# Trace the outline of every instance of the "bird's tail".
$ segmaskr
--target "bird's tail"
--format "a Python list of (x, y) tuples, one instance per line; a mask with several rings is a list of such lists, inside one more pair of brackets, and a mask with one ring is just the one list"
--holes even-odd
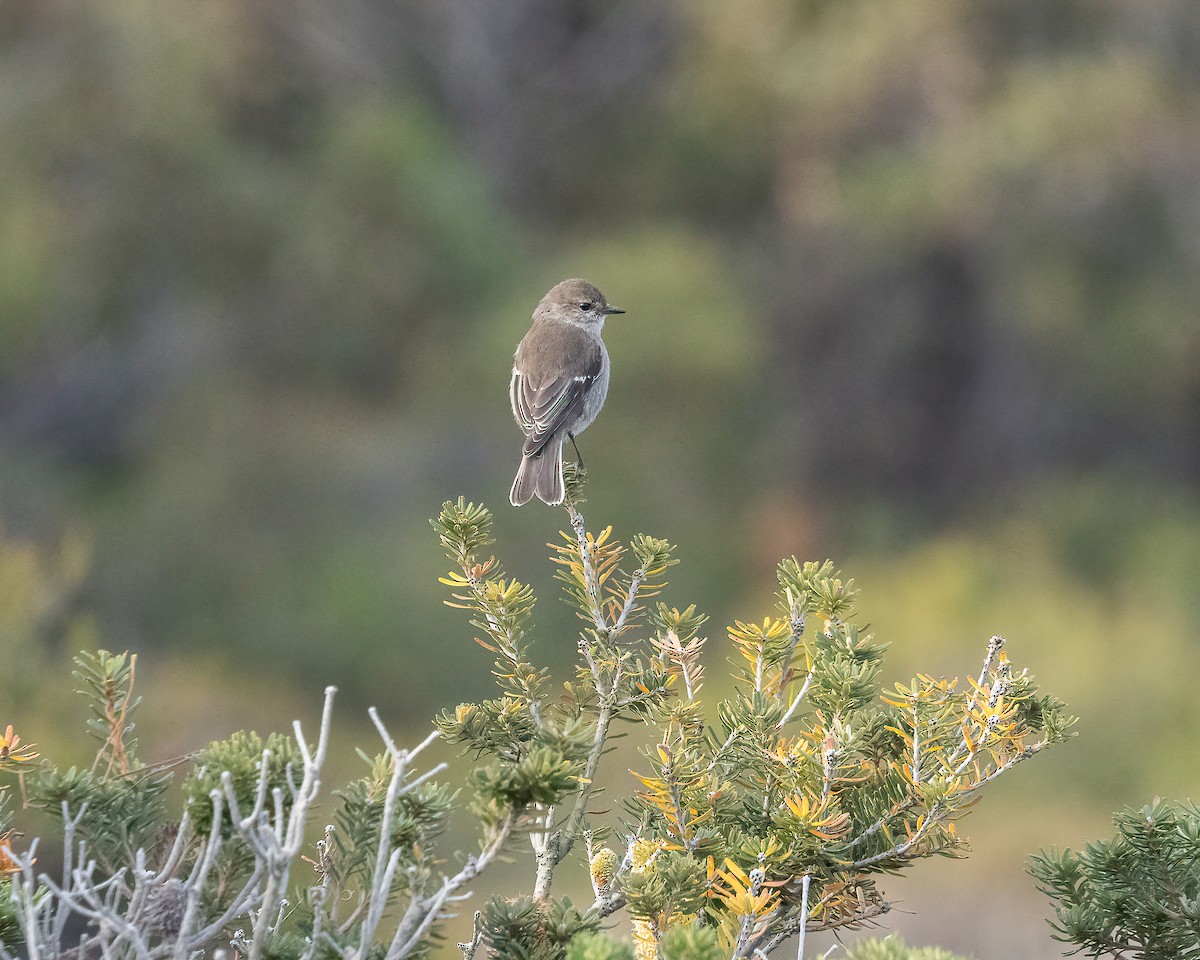
[(565, 495), (562, 460), (562, 439), (559, 437), (544, 445), (538, 453), (523, 456), (510, 493), (510, 502), (515, 506), (520, 506), (528, 502), (535, 495), (546, 504), (557, 505), (563, 502)]

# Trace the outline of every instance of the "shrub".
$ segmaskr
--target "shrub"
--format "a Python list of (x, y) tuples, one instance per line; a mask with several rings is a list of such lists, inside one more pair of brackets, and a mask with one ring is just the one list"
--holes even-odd
[(1096, 841), (1077, 854), (1070, 850), (1045, 852), (1032, 858), (1030, 869), (1040, 889), (1054, 900), (1056, 938), (1091, 956), (1136, 957), (1145, 960), (1183, 960), (1200, 957), (1200, 809), (1193, 804), (1171, 804), (1158, 799), (1139, 810), (1126, 810), (1114, 816), (1117, 831), (1112, 839)]
[[(225, 943), (243, 957), (401, 958), (427, 955), (443, 921), (488, 867), (521, 836), (531, 845), (529, 886), (486, 901), (461, 954), (535, 960), (620, 960), (631, 950), (596, 932), (605, 919), (624, 909), (632, 921), (634, 957), (676, 960), (769, 955), (791, 936), (860, 925), (890, 909), (879, 881), (926, 857), (964, 854), (957, 826), (988, 784), (1068, 734), (1073, 719), (1007, 659), (1001, 637), (989, 641), (978, 676), (964, 684), (923, 675), (885, 689), (879, 684), (885, 646), (857, 622), (857, 590), (828, 562), (780, 562), (774, 613), (728, 628), (735, 688), (726, 696), (704, 700), (705, 615), (657, 600), (676, 558), (669, 542), (642, 534), (621, 545), (608, 529), (588, 533), (573, 477), (568, 529), (552, 550), (560, 582), (582, 622), (574, 677), (559, 689), (532, 653), (533, 590), (506, 575), (491, 549), (491, 513), (459, 498), (431, 521), (454, 567), (441, 579), (495, 659), (496, 697), (441, 712), (429, 737), (412, 749), (399, 748), (371, 710), (383, 747), (363, 777), (336, 792), (339, 809), (317, 838), (308, 836), (328, 741), (332, 688), (316, 738), (238, 734), (202, 750), (184, 784), (187, 805), (178, 823), (166, 817), (161, 791), (170, 773), (143, 764), (133, 736), (135, 658), (102, 653), (78, 661), (101, 745), (91, 769), (62, 773), (46, 763), (31, 781), (31, 797), (61, 817), (66, 854), (63, 877), (54, 880), (35, 865), (36, 843), (23, 853), (5, 852), (14, 879), (0, 915), (0, 955), (12, 957), (22, 937), (32, 956), (81, 945), (84, 952), (135, 958), (205, 955)], [(478, 827), (478, 849), (451, 864), (435, 850), (457, 795), (432, 780), (445, 765), (419, 772), (414, 761), (438, 737), (478, 758), (468, 801)], [(644, 759), (618, 822), (591, 811), (601, 783), (616, 793), (622, 780), (601, 770), (618, 721), (637, 721), (647, 733)], [(595, 899), (579, 906), (553, 892), (560, 868), (573, 853), (584, 861)], [(304, 859), (316, 880), (296, 879), (291, 871)], [(83, 925), (82, 942), (65, 943), (65, 930)]]

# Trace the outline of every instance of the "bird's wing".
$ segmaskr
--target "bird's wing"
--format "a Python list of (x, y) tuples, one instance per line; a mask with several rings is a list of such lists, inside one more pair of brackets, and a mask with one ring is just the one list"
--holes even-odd
[(523, 451), (526, 456), (536, 456), (553, 436), (576, 418), (589, 391), (601, 370), (601, 355), (597, 350), (594, 357), (589, 357), (587, 362), (575, 365), (575, 369), (540, 384), (535, 384), (515, 368), (510, 385), (510, 396), (514, 416), (526, 437)]

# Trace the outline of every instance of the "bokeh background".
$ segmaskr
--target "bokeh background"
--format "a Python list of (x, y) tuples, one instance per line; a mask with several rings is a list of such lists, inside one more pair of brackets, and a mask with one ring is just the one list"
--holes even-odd
[(1200, 539), (1200, 10), (1193, 0), (448, 0), (42, 1), (0, 5), (0, 566), (1, 718), (63, 762), (85, 754), (78, 707), (66, 697), (69, 655), (83, 642), (140, 652), (143, 754), (168, 758), (242, 726), (286, 730), (292, 717), (315, 718), (324, 685), (338, 684), (340, 735), (370, 746), (363, 708), (377, 703), (400, 737), (421, 737), (434, 710), (486, 693), (488, 660), (435, 582), (444, 564), (426, 519), (457, 494), (492, 504), (508, 568), (539, 587), (543, 654), (564, 676), (576, 628), (554, 591), (544, 546), (563, 520), (554, 510), (506, 506), (519, 441), (506, 405), (509, 358), (541, 293), (565, 276), (584, 275), (629, 312), (607, 325), (614, 372), (608, 408), (580, 443), (590, 466), (589, 521), (668, 537), (683, 557), (668, 598), (711, 613), (710, 685), (720, 689), (722, 623), (765, 615), (778, 557), (833, 558), (863, 588), (863, 615), (892, 647), (887, 676), (974, 673), (992, 633), (1082, 716), (1079, 738), (1007, 776), (963, 826), (977, 850), (969, 862), (925, 864), (887, 889), (901, 904), (889, 927), (987, 959), (1058, 957), (1023, 859), (1042, 845), (1074, 845), (1105, 832), (1114, 807), (1199, 793)]

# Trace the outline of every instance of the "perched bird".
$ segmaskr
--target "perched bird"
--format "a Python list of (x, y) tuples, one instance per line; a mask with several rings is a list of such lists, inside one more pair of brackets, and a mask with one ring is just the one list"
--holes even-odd
[(625, 311), (608, 304), (600, 290), (582, 279), (568, 279), (554, 286), (542, 299), (533, 314), (533, 323), (516, 350), (510, 388), (513, 416), (525, 435), (521, 462), (509, 496), (514, 507), (524, 504), (535, 496), (550, 505), (561, 504), (565, 495), (561, 449), (566, 438), (572, 441), (595, 419), (605, 400), (609, 384), (610, 360), (600, 335), (607, 316)]

